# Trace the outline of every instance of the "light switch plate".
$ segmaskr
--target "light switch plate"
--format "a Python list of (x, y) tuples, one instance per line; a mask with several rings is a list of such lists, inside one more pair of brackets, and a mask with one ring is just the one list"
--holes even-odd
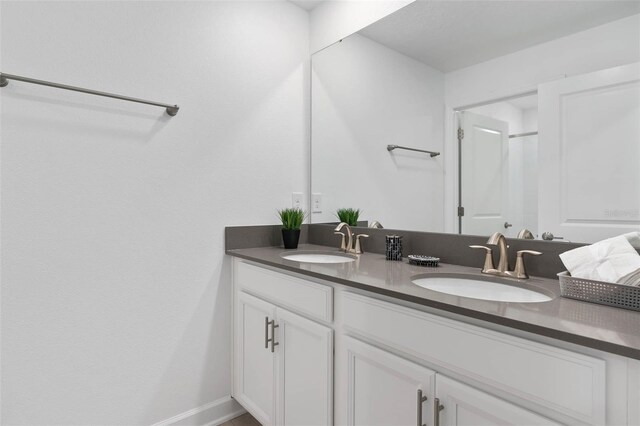
[(312, 212), (315, 213), (322, 213), (322, 194), (320, 193), (313, 193), (312, 196)]
[(302, 193), (301, 193), (296, 192), (292, 193), (292, 207), (302, 209), (303, 207), (303, 202), (304, 194)]

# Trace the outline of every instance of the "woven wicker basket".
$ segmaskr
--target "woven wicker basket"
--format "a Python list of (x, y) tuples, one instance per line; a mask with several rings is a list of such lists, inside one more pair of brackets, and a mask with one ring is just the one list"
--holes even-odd
[(561, 296), (574, 299), (615, 307), (640, 311), (640, 287), (630, 286), (572, 277), (567, 271), (558, 274), (561, 292)]

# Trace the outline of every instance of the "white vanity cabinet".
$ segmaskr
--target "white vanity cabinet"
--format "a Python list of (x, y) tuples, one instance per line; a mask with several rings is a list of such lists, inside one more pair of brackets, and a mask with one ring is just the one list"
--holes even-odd
[[(342, 394), (346, 401), (346, 425), (409, 425), (424, 424), (432, 415), (431, 407), (435, 390), (435, 373), (434, 371), (352, 338), (344, 337), (343, 356), (338, 362), (344, 361), (346, 368), (340, 373), (342, 377), (336, 379), (346, 388)], [(339, 418), (336, 423), (342, 423)]]
[[(333, 329), (276, 305), (272, 297), (268, 301), (244, 291), (256, 284), (264, 291), (277, 290), (277, 286), (269, 289), (269, 281), (274, 278), (271, 272), (242, 263), (237, 268), (234, 296), (234, 355), (233, 359), (234, 385), (233, 395), (262, 425), (328, 425), (333, 423)], [(252, 280), (245, 288), (242, 284), (247, 279)], [(285, 296), (282, 304), (288, 304)], [(318, 296), (311, 291), (311, 297)], [(278, 292), (272, 291), (272, 296)]]
[(605, 424), (606, 404), (606, 366), (604, 360), (578, 353), (512, 336), (354, 293), (346, 292), (341, 295), (340, 314), (344, 332), (366, 342), (418, 360), (444, 376), (451, 376), (475, 387), (497, 395), (504, 395), (504, 399), (544, 416), (569, 422), (597, 425)]
[(235, 312), (235, 337), (234, 366), (235, 397), (246, 408), (263, 424), (275, 424), (275, 388), (276, 360), (268, 345), (269, 323), (265, 327), (265, 322), (275, 318), (275, 306), (243, 292), (239, 292), (236, 299)]
[(345, 337), (342, 356), (346, 366), (343, 377), (339, 379), (344, 389), (346, 408), (346, 421), (342, 422), (350, 426), (387, 425), (401, 426), (432, 424), (444, 426), (517, 425), (561, 425), (542, 416), (447, 377), (413, 362), (350, 337)]
[(438, 422), (440, 426), (456, 426), (523, 425), (531, 426), (554, 425), (558, 426), (561, 424), (484, 392), (439, 374), (436, 380), (436, 402), (440, 408), (438, 415)]
[(640, 361), (508, 329), (469, 319), (461, 321), (441, 312), (321, 280), (260, 266), (234, 258), (234, 317), (233, 396), (264, 425), (414, 425), (441, 426), (474, 425), (640, 425)]

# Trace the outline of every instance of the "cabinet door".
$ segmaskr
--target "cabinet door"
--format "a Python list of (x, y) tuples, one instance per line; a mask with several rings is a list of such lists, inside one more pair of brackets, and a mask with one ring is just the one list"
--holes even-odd
[(285, 310), (277, 308), (277, 318), (276, 351), (278, 359), (278, 408), (277, 425), (330, 425), (333, 421), (332, 409), (333, 395), (333, 330)]
[(559, 424), (525, 409), (514, 405), (503, 400), (471, 387), (438, 374), (436, 388), (436, 396), (444, 408), (439, 413), (439, 425), (444, 426), (461, 426), (466, 425), (470, 426), (507, 425), (559, 425)]
[(269, 425), (274, 424), (275, 401), (274, 397), (275, 389), (275, 355), (271, 351), (271, 346), (266, 347), (267, 332), (271, 338), (271, 329), (266, 327), (266, 322), (275, 319), (276, 308), (269, 303), (240, 291), (236, 300), (235, 313), (235, 346), (234, 365), (235, 375), (234, 396), (262, 425)]
[[(342, 386), (346, 387), (347, 411), (346, 425), (392, 425), (396, 426), (407, 425), (415, 426), (421, 416), (421, 424), (432, 423), (427, 419), (431, 418), (435, 381), (435, 372), (397, 356), (346, 336), (339, 362), (346, 362), (346, 373), (339, 379), (343, 381)], [(418, 401), (419, 393), (428, 398), (424, 401)], [(342, 424), (342, 418), (337, 422)]]

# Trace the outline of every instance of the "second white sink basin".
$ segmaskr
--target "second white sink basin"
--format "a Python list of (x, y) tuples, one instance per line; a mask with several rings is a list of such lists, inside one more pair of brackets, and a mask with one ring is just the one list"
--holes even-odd
[(412, 282), (418, 286), (442, 293), (476, 299), (506, 302), (533, 303), (549, 301), (553, 298), (542, 293), (515, 285), (509, 285), (500, 283), (469, 278), (449, 277), (427, 277), (413, 279)]
[(352, 262), (358, 258), (355, 256), (344, 253), (330, 252), (294, 252), (290, 254), (285, 253), (280, 256), (287, 260), (295, 261), (303, 263), (312, 263), (331, 264)]

